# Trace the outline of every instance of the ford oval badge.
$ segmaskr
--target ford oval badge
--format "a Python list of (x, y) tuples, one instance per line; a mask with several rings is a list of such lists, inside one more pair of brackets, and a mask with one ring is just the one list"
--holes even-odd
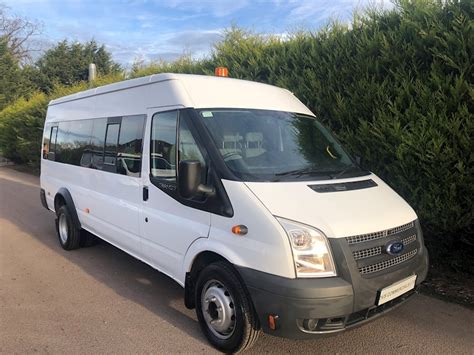
[(396, 242), (391, 242), (388, 244), (387, 245), (385, 251), (390, 255), (397, 255), (401, 254), (404, 249), (404, 245), (403, 243), (399, 241), (394, 241)]

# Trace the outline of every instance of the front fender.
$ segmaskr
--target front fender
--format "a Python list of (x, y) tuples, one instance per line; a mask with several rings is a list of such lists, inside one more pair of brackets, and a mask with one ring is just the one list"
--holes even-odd
[(216, 242), (216, 240), (212, 240), (203, 237), (195, 240), (190, 246), (187, 251), (183, 262), (181, 274), (184, 280), (186, 273), (190, 271), (195, 260), (197, 256), (203, 252), (212, 252), (217, 254), (232, 264), (237, 265), (245, 265), (243, 259), (234, 251), (228, 246), (224, 244)]

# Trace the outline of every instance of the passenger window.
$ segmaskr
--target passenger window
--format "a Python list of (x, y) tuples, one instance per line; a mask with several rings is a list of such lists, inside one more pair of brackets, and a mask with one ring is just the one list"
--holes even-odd
[(117, 153), (118, 138), (119, 134), (120, 124), (116, 123), (108, 124), (107, 126), (105, 142), (104, 157), (104, 164), (111, 165), (115, 166)]
[(69, 144), (67, 140), (67, 134), (69, 130), (70, 126), (70, 121), (59, 122), (56, 141), (55, 157), (55, 161), (65, 163), (67, 163), (69, 159), (68, 154), (69, 156)]
[(93, 124), (93, 120), (79, 120), (71, 122), (69, 131), (67, 135), (67, 140), (69, 143), (68, 159), (67, 163), (78, 166), (89, 166), (91, 161), (84, 163), (84, 152), (90, 143), (90, 139)]
[(101, 169), (103, 165), (104, 141), (106, 131), (107, 123), (107, 119), (104, 118), (100, 119), (93, 119), (93, 125), (90, 146), (85, 149), (83, 155), (83, 164), (86, 165), (88, 160), (90, 161), (90, 167), (96, 169)]
[(51, 129), (51, 125), (49, 124), (45, 124), (43, 136), (42, 155), (43, 159), (47, 159), (50, 148), (50, 141)]
[(51, 128), (49, 142), (49, 147), (47, 155), (47, 159), (50, 160), (55, 160), (56, 142), (58, 127), (59, 126), (54, 126), (52, 127)]
[(117, 173), (130, 176), (139, 177), (141, 170), (142, 147), (145, 115), (138, 115), (136, 116), (131, 116), (123, 117), (121, 123), (117, 157)]
[(158, 113), (153, 116), (152, 122), (151, 143), (151, 176), (162, 179), (168, 182), (176, 182), (176, 140), (177, 118), (177, 111), (171, 111), (169, 112)]

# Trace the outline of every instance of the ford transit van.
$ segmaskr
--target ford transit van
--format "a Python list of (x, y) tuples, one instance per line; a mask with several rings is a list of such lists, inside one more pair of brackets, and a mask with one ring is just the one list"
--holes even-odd
[(221, 77), (169, 74), (160, 74), (104, 86), (50, 101), (45, 124), (41, 165), (41, 201), (44, 206), (55, 213), (59, 244), (68, 251), (79, 248), (95, 236), (110, 243), (172, 278), (184, 288), (184, 303), (189, 308), (195, 308), (200, 327), (211, 344), (221, 351), (238, 353), (254, 344), (261, 331), (277, 336), (300, 339), (338, 333), (374, 319), (401, 304), (411, 296), (427, 275), (428, 255), (416, 213), (401, 197), (376, 175), (362, 168), (306, 106), (287, 90), (264, 84)]

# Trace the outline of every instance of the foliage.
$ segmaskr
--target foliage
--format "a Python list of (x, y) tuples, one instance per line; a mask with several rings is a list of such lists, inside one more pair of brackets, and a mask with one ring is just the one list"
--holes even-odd
[(94, 40), (84, 43), (75, 42), (71, 43), (65, 40), (60, 42), (52, 48), (46, 51), (42, 57), (36, 63), (31, 80), (36, 83), (37, 87), (42, 91), (49, 93), (56, 84), (67, 86), (73, 85), (78, 82), (88, 80), (88, 63), (95, 63), (97, 67), (98, 75), (107, 75), (121, 73), (121, 67), (111, 59), (110, 53), (106, 50), (104, 45), (99, 46)]
[(206, 60), (195, 60), (188, 56), (183, 56), (172, 62), (161, 61), (157, 61), (145, 64), (141, 61), (137, 61), (133, 64), (129, 74), (130, 79), (160, 73), (175, 73), (198, 74), (213, 74), (213, 63)]
[(23, 69), (20, 67), (19, 62), (12, 53), (8, 46), (6, 38), (0, 37), (0, 111), (9, 104), (24, 95), (28, 95), (31, 90), (30, 84), (23, 74)]

